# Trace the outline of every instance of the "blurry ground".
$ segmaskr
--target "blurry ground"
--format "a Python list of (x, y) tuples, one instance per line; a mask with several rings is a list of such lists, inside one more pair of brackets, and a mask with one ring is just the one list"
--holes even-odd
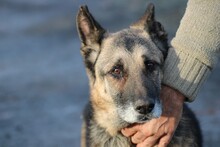
[[(91, 1), (69, 0), (18, 0), (1, 0), (0, 3), (0, 147), (78, 147), (80, 143), (80, 115), (83, 107), (87, 100), (88, 94), (88, 87), (87, 80), (81, 57), (79, 51), (80, 44), (76, 34), (75, 21), (76, 12), (80, 4), (88, 4), (90, 9), (103, 26), (111, 31), (115, 31), (127, 26), (138, 18), (144, 11), (146, 4), (145, 0), (136, 1), (132, 0)], [(197, 100), (190, 105), (195, 111), (201, 121), (202, 128), (204, 133), (205, 146), (216, 147), (220, 142), (220, 92), (219, 88), (220, 78), (220, 64), (218, 66), (202, 89)], [(156, 17), (163, 23), (171, 38), (174, 35), (184, 10), (186, 2), (185, 0), (170, 0), (168, 4), (165, 0), (156, 0)]]

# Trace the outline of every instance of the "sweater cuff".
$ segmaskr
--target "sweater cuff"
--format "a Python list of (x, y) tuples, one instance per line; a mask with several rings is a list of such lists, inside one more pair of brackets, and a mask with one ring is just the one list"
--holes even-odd
[(183, 94), (187, 99), (185, 100), (192, 102), (195, 98), (197, 95), (198, 91), (205, 80), (210, 73), (211, 69), (206, 65), (200, 61), (198, 59), (183, 51), (179, 51), (174, 49), (175, 48), (170, 48), (168, 54), (166, 61), (165, 60), (164, 71), (163, 84), (167, 85), (177, 90)]

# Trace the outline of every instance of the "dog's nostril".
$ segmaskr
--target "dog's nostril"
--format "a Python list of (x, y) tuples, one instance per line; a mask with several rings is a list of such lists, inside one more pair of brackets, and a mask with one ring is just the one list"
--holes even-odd
[(137, 112), (139, 112), (141, 114), (146, 114), (147, 110), (146, 106), (144, 105), (140, 106), (137, 106), (136, 108)]
[(151, 103), (147, 105), (146, 104), (144, 105), (140, 105), (136, 107), (136, 111), (140, 113), (141, 114), (146, 114), (150, 113), (153, 109), (154, 107), (154, 103)]
[(155, 105), (153, 104), (155, 103), (150, 103), (148, 107), (148, 113), (149, 113), (153, 110)]

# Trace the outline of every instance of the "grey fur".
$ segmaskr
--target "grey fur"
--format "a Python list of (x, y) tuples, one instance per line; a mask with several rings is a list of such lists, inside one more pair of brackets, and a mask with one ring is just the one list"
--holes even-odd
[[(85, 108), (83, 125), (82, 130), (82, 147), (125, 147), (136, 146), (131, 143), (130, 139), (123, 136), (120, 132), (121, 129), (135, 123), (142, 123), (148, 121), (153, 118), (159, 117), (162, 109), (159, 97), (161, 86), (161, 80), (163, 76), (162, 69), (168, 50), (167, 36), (161, 24), (154, 19), (154, 6), (150, 3), (143, 17), (133, 24), (127, 29), (114, 33), (107, 33), (93, 17), (86, 6), (81, 7), (77, 16), (77, 23), (79, 35), (82, 43), (81, 51), (86, 67), (87, 73), (89, 78), (91, 95), (89, 104)], [(187, 147), (202, 147), (202, 138), (198, 122), (193, 113), (189, 110), (187, 106), (184, 106), (183, 116), (172, 140), (169, 146), (172, 147), (180, 146)]]

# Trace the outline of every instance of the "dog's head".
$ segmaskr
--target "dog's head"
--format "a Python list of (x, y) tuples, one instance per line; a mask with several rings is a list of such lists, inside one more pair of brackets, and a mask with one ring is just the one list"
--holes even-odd
[(160, 23), (155, 20), (154, 15), (154, 6), (150, 3), (145, 13), (139, 20), (128, 28), (115, 33), (110, 33), (103, 29), (90, 13), (86, 6), (81, 7), (77, 16), (77, 25), (80, 38), (82, 43), (81, 52), (86, 66), (87, 72), (90, 82), (90, 86), (95, 105), (99, 105), (108, 111), (114, 111), (104, 108), (107, 104), (110, 105), (115, 104), (119, 118), (128, 123), (140, 123), (152, 118), (159, 117), (161, 114), (161, 106), (159, 98), (161, 84), (162, 74), (161, 70), (166, 56), (168, 47), (167, 40), (167, 35)]

